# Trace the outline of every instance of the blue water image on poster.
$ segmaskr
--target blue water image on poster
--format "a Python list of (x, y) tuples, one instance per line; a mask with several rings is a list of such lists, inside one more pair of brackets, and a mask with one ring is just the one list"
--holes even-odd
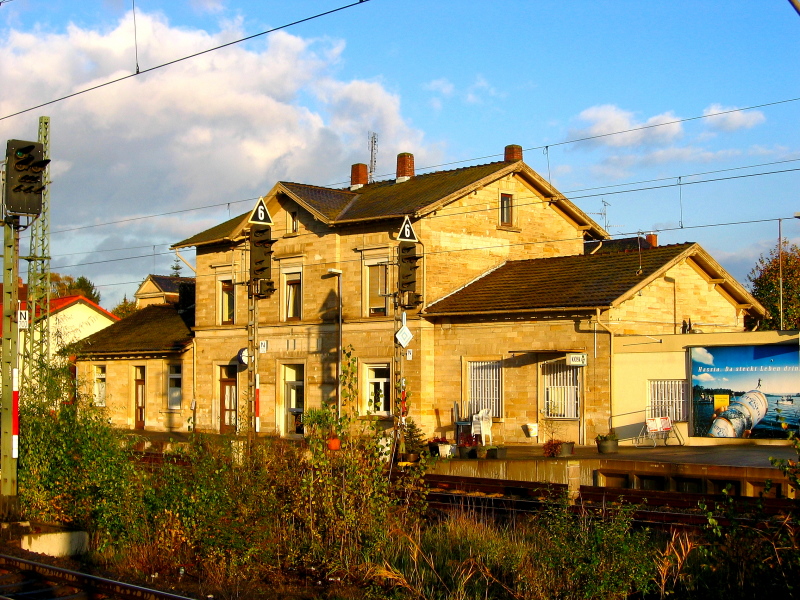
[(787, 438), (783, 422), (795, 430), (800, 420), (800, 355), (797, 345), (769, 345), (765, 346), (698, 347), (691, 349), (692, 402), (692, 417), (693, 435), (700, 437), (737, 438)]

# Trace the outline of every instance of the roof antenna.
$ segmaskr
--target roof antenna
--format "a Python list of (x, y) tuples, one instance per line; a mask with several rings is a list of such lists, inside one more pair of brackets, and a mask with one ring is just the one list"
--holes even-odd
[(368, 132), (368, 147), (370, 154), (370, 160), (368, 174), (368, 183), (370, 184), (374, 182), (374, 174), (376, 170), (377, 155), (378, 149), (378, 137), (376, 132)]
[(683, 219), (682, 194), (682, 177), (680, 176), (678, 177), (679, 199), (679, 203), (680, 213), (679, 224), (680, 228), (684, 228)]

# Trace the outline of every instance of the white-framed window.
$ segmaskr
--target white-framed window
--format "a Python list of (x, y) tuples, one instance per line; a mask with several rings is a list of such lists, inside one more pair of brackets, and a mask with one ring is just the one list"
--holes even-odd
[(366, 264), (367, 295), (367, 308), (368, 316), (386, 316), (388, 300), (387, 292), (388, 270), (388, 261)]
[(490, 408), (492, 418), (501, 418), (503, 414), (502, 389), (502, 361), (498, 360), (467, 361), (467, 370), (469, 402), (469, 413), (474, 414), (483, 409)]
[(391, 371), (389, 362), (380, 364), (369, 364), (365, 365), (366, 385), (365, 392), (366, 396), (365, 401), (367, 412), (372, 414), (381, 415), (391, 415)]
[(501, 226), (510, 227), (514, 226), (514, 216), (513, 212), (514, 208), (513, 204), (513, 195), (509, 193), (501, 193), (499, 200), (499, 222)]
[(296, 236), (299, 232), (299, 226), (298, 211), (290, 211), (286, 213), (287, 220), (286, 229), (286, 234), (289, 236)]
[(227, 324), (233, 324), (235, 321), (235, 290), (233, 280), (220, 280), (219, 285), (219, 296), (220, 318), (220, 323), (224, 325)]
[(284, 316), (286, 321), (301, 320), (302, 316), (302, 302), (303, 298), (302, 291), (302, 274), (300, 270), (283, 273), (284, 309)]
[(286, 433), (292, 435), (296, 434), (300, 435), (304, 434), (303, 417), (305, 406), (305, 390), (304, 381), (305, 365), (301, 364), (284, 364), (283, 368), (284, 390), (284, 400), (286, 412)]
[(182, 406), (182, 366), (179, 364), (170, 364), (168, 367), (168, 371), (167, 392), (168, 404), (167, 408), (170, 410), (180, 410)]
[(543, 413), (546, 418), (559, 419), (575, 419), (579, 418), (581, 367), (570, 366), (566, 364), (566, 359), (543, 363), (541, 367), (544, 396), (544, 408)]
[(680, 379), (678, 380), (649, 380), (649, 392), (647, 410), (647, 418), (670, 417), (673, 422), (688, 421), (688, 380)]
[(94, 368), (94, 390), (93, 388), (94, 404), (97, 406), (106, 406), (106, 365), (95, 365)]

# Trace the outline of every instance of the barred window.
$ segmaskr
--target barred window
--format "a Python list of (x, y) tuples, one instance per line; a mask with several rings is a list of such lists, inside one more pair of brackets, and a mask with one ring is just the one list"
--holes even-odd
[(664, 417), (670, 417), (673, 422), (688, 420), (688, 384), (686, 380), (649, 380), (649, 395), (647, 409), (647, 418)]
[(491, 417), (501, 418), (503, 413), (502, 398), (502, 366), (501, 361), (472, 361), (468, 363), (469, 411), (474, 414), (485, 408), (491, 409)]
[(544, 363), (541, 368), (544, 386), (544, 416), (548, 418), (554, 418), (575, 419), (579, 418), (580, 388), (580, 367), (568, 366), (564, 360)]

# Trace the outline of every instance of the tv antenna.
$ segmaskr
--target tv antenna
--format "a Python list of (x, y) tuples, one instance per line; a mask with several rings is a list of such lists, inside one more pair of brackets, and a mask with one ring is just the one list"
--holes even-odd
[(368, 173), (368, 183), (374, 183), (374, 174), (376, 169), (378, 146), (378, 137), (376, 132), (368, 132), (368, 147), (370, 154), (370, 159)]
[(603, 199), (601, 199), (603, 207), (601, 212), (593, 212), (588, 214), (594, 215), (598, 215), (602, 216), (603, 220), (603, 227), (607, 232), (610, 227), (619, 228), (624, 226), (622, 225), (615, 225), (609, 224), (608, 219), (608, 214), (607, 207), (612, 205)]

